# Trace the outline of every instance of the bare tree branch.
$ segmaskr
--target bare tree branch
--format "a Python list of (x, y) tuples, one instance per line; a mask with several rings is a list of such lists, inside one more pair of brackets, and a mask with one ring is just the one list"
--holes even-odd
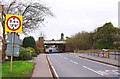
[(24, 2), (26, 1), (22, 2), (18, 1), (20, 2), (18, 4), (17, 0), (13, 2), (7, 7), (7, 5), (4, 9), (6, 10), (4, 10), (4, 14), (8, 13), (9, 14), (16, 14), (24, 16), (23, 17), (23, 25), (22, 23), (23, 27), (23, 31), (25, 34), (25, 32), (34, 30), (41, 27), (41, 23), (44, 27), (44, 21), (47, 16), (54, 16), (50, 10), (49, 8), (44, 5), (40, 3), (36, 3)]

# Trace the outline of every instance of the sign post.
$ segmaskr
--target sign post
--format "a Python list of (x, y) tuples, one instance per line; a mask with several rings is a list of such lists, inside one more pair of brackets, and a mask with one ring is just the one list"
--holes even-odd
[(14, 51), (14, 37), (15, 39), (14, 35), (15, 37), (15, 33), (14, 31), (12, 38), (12, 50), (10, 63), (10, 72), (12, 72), (12, 64)]
[(6, 14), (5, 28), (5, 31), (8, 32), (13, 32), (13, 36), (10, 38), (12, 38), (11, 42), (12, 42), (11, 46), (12, 50), (11, 48), (11, 54), (10, 67), (10, 72), (12, 72), (12, 64), (14, 51), (14, 45), (15, 33), (18, 32), (22, 32), (22, 16), (18, 15)]

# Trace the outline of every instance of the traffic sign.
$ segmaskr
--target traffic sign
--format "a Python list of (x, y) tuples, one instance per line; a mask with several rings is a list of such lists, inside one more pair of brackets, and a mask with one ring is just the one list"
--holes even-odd
[[(19, 57), (19, 49), (20, 49), (20, 38), (19, 38), (19, 35), (17, 33), (10, 33), (8, 34), (8, 38), (6, 39), (7, 49), (6, 49), (6, 54), (7, 56), (11, 56), (11, 52), (14, 57)], [(14, 45), (12, 46), (12, 44)], [(14, 37), (14, 38), (13, 38)], [(12, 48), (13, 47), (13, 48)], [(13, 49), (13, 50), (12, 50)]]
[(6, 14), (5, 28), (5, 31), (8, 32), (22, 32), (22, 16), (20, 15)]

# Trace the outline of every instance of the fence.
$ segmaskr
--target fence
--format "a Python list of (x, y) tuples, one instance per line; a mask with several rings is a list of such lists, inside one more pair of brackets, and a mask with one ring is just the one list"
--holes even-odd
[(92, 52), (88, 52), (87, 54), (89, 55), (96, 56), (100, 57), (107, 58), (120, 59), (120, 50), (116, 50), (118, 51), (111, 51), (103, 52), (105, 51)]

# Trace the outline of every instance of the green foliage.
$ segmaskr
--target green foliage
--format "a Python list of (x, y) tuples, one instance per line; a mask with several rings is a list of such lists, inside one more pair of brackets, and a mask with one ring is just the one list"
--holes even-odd
[(32, 56), (29, 50), (25, 48), (21, 47), (20, 50), (20, 59), (23, 60), (28, 60), (32, 59)]
[(92, 41), (93, 41), (91, 37), (91, 34), (93, 33), (82, 32), (80, 33), (79, 33), (75, 35), (68, 39), (67, 39), (66, 43), (67, 41), (67, 45), (74, 49), (90, 49), (92, 46)]
[(90, 33), (86, 32), (80, 32), (72, 36), (66, 40), (67, 44), (66, 46), (71, 50), (73, 50), (71, 51), (79, 49), (81, 50), (90, 49), (97, 48), (101, 49), (105, 48), (107, 49), (116, 48), (114, 47), (118, 48), (119, 46), (118, 44), (117, 47), (114, 45), (114, 42), (120, 41), (120, 29), (116, 27), (115, 28), (111, 22), (108, 23), (105, 23), (102, 27), (98, 27), (95, 31)]
[(25, 37), (23, 40), (23, 45), (22, 43), (23, 47), (28, 48), (26, 47), (31, 47), (35, 49), (35, 43), (36, 45), (35, 39), (31, 36), (29, 37)]
[(35, 53), (35, 49), (31, 47), (27, 47), (29, 48), (25, 48), (31, 53)]
[(119, 50), (120, 50), (120, 47), (116, 48)]
[(32, 57), (37, 57), (37, 54), (36, 53), (32, 53)]
[(40, 54), (42, 52), (42, 48), (38, 48), (38, 53)]
[(22, 58), (21, 56), (22, 60), (31, 60), (32, 59), (32, 55), (28, 52), (27, 53), (23, 53)]
[(47, 45), (43, 47), (47, 48), (45, 49), (47, 49), (51, 46)]
[[(98, 27), (96, 30), (93, 38), (95, 39), (95, 43), (94, 43), (96, 48), (101, 48), (99, 49), (108, 48), (114, 48), (114, 45), (113, 45), (115, 41), (117, 41), (120, 34), (118, 34), (119, 32), (118, 33), (118, 28), (114, 27), (110, 21), (109, 23), (105, 23), (102, 27)], [(119, 29), (119, 31), (120, 31), (120, 30)]]
[(24, 61), (13, 61), (13, 70), (11, 74), (10, 71), (10, 66), (9, 68), (10, 62), (6, 62), (2, 63), (2, 76), (3, 78), (1, 79), (16, 79), (18, 76), (18, 79), (27, 79), (25, 78), (21, 78), (24, 77), (30, 77), (31, 74), (34, 67), (34, 64), (36, 63)]

